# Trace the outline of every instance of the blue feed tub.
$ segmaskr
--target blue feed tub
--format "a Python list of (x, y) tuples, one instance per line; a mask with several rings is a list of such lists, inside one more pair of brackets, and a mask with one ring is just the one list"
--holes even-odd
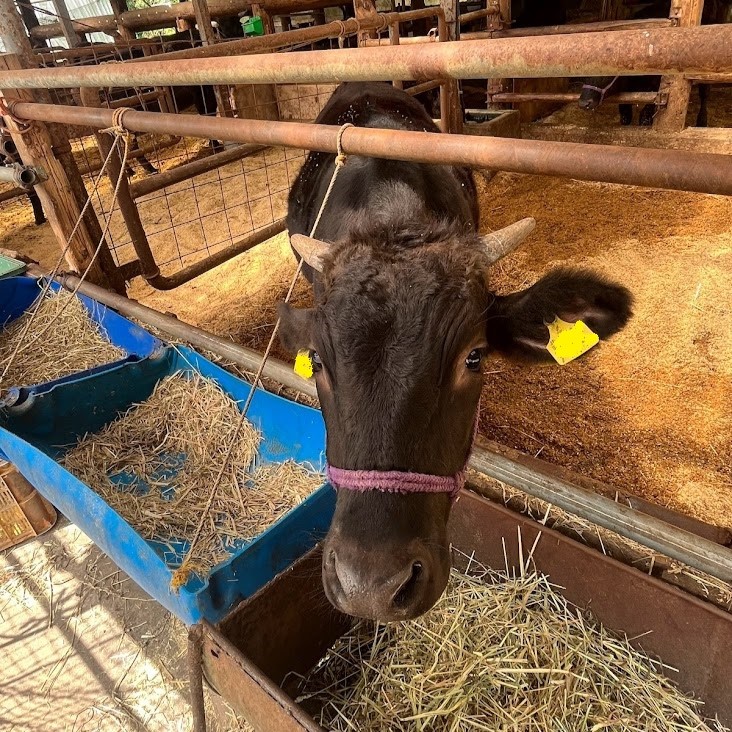
[[(119, 366), (124, 363), (136, 361), (149, 357), (163, 348), (162, 342), (143, 329), (103, 305), (88, 297), (78, 294), (80, 300), (107, 339), (113, 344), (126, 351), (127, 356), (117, 361), (102, 365), (80, 373), (88, 375)], [(33, 303), (41, 292), (42, 281), (29, 277), (22, 276), (0, 279), (0, 328), (5, 328), (8, 324), (21, 316)], [(78, 377), (78, 374), (71, 374), (65, 377), (37, 385), (26, 384), (12, 385), (6, 398), (9, 403), (23, 400), (36, 389), (67, 382)], [(63, 288), (57, 283), (52, 281), (50, 289), (57, 292)], [(33, 336), (32, 329), (28, 335)]]
[[(173, 571), (163, 559), (171, 550), (153, 541), (146, 541), (95, 492), (64, 469), (55, 459), (82, 435), (97, 431), (133, 405), (147, 399), (160, 379), (180, 371), (190, 373), (196, 371), (215, 382), (242, 406), (252, 387), (191, 350), (184, 348), (168, 348), (142, 361), (124, 363), (114, 368), (82, 375), (73, 380), (37, 388), (22, 401), (0, 411), (0, 448), (41, 494), (53, 503), (148, 593), (188, 625), (204, 619), (216, 624), (238, 603), (255, 592), (309, 549), (324, 535), (330, 523), (335, 501), (334, 491), (326, 484), (250, 542), (241, 547), (204, 577), (192, 576), (178, 592), (169, 589)], [(259, 451), (262, 462), (281, 462), (289, 458), (320, 466), (325, 442), (325, 428), (320, 412), (257, 389), (247, 415), (264, 436)]]

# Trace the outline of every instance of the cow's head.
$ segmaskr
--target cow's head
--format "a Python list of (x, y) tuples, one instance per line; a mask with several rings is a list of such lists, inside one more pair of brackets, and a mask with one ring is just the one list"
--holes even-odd
[(587, 111), (593, 111), (601, 105), (605, 97), (610, 91), (619, 77), (595, 77), (584, 80), (578, 103), (579, 107)]
[[(308, 348), (315, 366), (315, 381), (327, 429), (327, 458), (330, 465), (353, 470), (406, 471), (451, 477), (463, 468), (471, 447), (473, 426), (482, 386), (481, 359), (487, 348), (547, 357), (548, 327), (557, 315), (567, 321), (583, 320), (603, 338), (619, 330), (630, 316), (631, 295), (622, 287), (604, 281), (594, 274), (564, 270), (549, 274), (527, 290), (499, 298), (491, 293), (488, 276), (490, 264), (516, 245), (534, 226), (531, 218), (484, 238), (445, 225), (359, 234), (332, 246), (306, 237), (293, 237), (293, 246), (320, 275), (318, 304), (310, 310), (280, 305), (282, 342), (292, 352)], [(339, 490), (333, 521), (324, 545), (322, 574), (325, 591), (332, 604), (348, 614), (385, 621), (412, 618), (428, 610), (440, 596), (448, 579), (450, 563), (446, 529), (451, 504), (448, 494)]]

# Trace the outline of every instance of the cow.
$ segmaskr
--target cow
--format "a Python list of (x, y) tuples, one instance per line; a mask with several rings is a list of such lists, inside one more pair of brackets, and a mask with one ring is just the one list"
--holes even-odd
[[(314, 236), (308, 239), (334, 169), (334, 155), (311, 151), (289, 193), (287, 223), (293, 247), (314, 290), (315, 306), (300, 309), (283, 302), (278, 305), (281, 343), (290, 353), (309, 352), (325, 424), (328, 473), (338, 493), (332, 524), (323, 543), (322, 580), (329, 603), (349, 615), (386, 621), (411, 619), (431, 608), (446, 587), (450, 564), (446, 527), (452, 501), (442, 483), (457, 488), (472, 445), (482, 387), (481, 361), (489, 348), (519, 359), (547, 359), (548, 325), (557, 317), (572, 323), (581, 319), (603, 339), (621, 330), (631, 315), (632, 298), (627, 289), (590, 271), (555, 269), (526, 290), (499, 296), (491, 290), (488, 267), (530, 229), (530, 220), (482, 237), (478, 232), (478, 199), (471, 171), (466, 168), (349, 156), (337, 179)], [(319, 124), (439, 132), (423, 107), (406, 93), (379, 82), (341, 84), (315, 120)], [(427, 481), (441, 492), (419, 488)]]

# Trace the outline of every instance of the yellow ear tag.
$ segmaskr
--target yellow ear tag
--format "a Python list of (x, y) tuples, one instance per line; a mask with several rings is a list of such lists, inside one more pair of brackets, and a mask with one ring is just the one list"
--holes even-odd
[(599, 342), (599, 336), (595, 333), (582, 321), (578, 321), (572, 324), (556, 318), (554, 322), (548, 325), (550, 338), (547, 349), (557, 362), (561, 365), (565, 365), (585, 353)]
[(309, 351), (305, 350), (301, 350), (297, 354), (294, 367), (294, 372), (298, 375), (305, 379), (311, 378), (313, 374), (313, 366)]

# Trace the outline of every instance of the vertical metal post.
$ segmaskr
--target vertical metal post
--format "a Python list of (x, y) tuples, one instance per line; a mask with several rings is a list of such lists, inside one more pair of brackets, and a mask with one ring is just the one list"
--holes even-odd
[[(667, 97), (667, 103), (665, 107), (658, 110), (654, 120), (654, 128), (661, 132), (678, 132), (684, 129), (692, 87), (692, 83), (683, 76), (679, 75), (671, 77), (662, 77), (659, 92)], [(680, 27), (696, 26), (701, 24), (704, 4), (704, 0), (672, 0), (670, 17), (677, 22)]]
[(193, 732), (206, 732), (205, 706), (203, 684), (202, 654), (203, 650), (203, 630), (201, 624), (196, 624), (189, 630), (187, 655), (193, 724)]
[[(493, 94), (513, 91), (513, 84), (511, 79), (497, 78), (487, 79), (487, 108), (490, 109), (495, 107), (504, 108), (510, 107), (510, 105), (494, 105), (491, 100)], [(497, 29), (510, 28), (512, 20), (511, 9), (511, 0), (499, 0), (499, 17), (493, 16), (488, 20), (492, 24), (490, 29)]]

